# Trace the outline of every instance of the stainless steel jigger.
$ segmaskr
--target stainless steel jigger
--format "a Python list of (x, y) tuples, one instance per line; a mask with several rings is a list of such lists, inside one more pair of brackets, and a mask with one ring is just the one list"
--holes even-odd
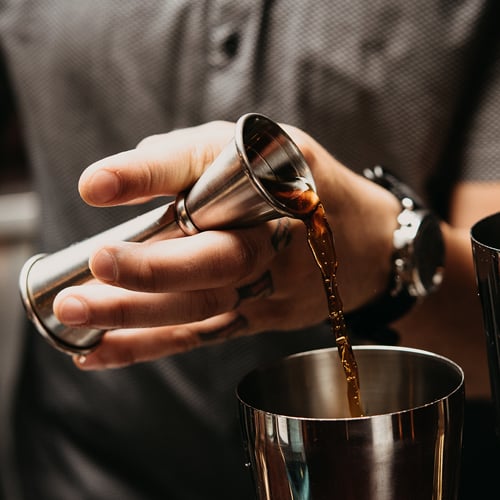
[(93, 278), (88, 265), (89, 258), (94, 250), (111, 241), (131, 241), (140, 242), (153, 239), (166, 239), (195, 234), (205, 230), (250, 226), (283, 216), (300, 217), (280, 193), (300, 193), (310, 189), (315, 190), (315, 184), (308, 166), (298, 148), (286, 133), (274, 122), (265, 116), (257, 114), (246, 114), (240, 118), (236, 124), (235, 136), (189, 191), (178, 195), (175, 201), (155, 209), (83, 241), (51, 254), (39, 254), (32, 257), (25, 263), (20, 275), (20, 291), (28, 317), (48, 342), (58, 349), (68, 354), (86, 354), (98, 345), (104, 330), (68, 327), (58, 321), (53, 312), (53, 302), (56, 295), (67, 286), (84, 284)]

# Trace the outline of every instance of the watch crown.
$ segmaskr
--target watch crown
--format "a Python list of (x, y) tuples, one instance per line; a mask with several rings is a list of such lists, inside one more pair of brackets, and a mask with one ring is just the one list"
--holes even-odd
[(398, 250), (403, 248), (408, 245), (408, 242), (413, 241), (421, 221), (420, 216), (413, 210), (405, 207), (402, 212), (398, 215), (397, 220), (400, 226), (399, 228), (394, 231), (393, 238), (393, 244), (395, 249)]
[(414, 210), (415, 206), (415, 205), (414, 201), (410, 198), (406, 196), (405, 197), (401, 199), (401, 204), (404, 210), (405, 209), (410, 210)]

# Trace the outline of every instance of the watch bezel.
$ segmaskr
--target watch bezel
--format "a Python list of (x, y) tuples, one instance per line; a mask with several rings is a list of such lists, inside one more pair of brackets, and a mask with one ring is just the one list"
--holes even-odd
[[(439, 219), (429, 210), (423, 209), (414, 210), (405, 207), (398, 217), (399, 228), (395, 230), (393, 239), (394, 249), (393, 259), (395, 278), (395, 285), (390, 294), (395, 295), (405, 288), (412, 297), (424, 297), (436, 290), (442, 281), (444, 270), (444, 247)], [(434, 255), (434, 259), (428, 259), (428, 255)], [(428, 263), (432, 264), (430, 268)]]

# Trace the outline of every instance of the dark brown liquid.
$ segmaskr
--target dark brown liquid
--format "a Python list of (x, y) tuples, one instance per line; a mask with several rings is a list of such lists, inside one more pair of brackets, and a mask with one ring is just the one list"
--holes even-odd
[(273, 191), (273, 195), (282, 200), (286, 200), (286, 205), (300, 218), (304, 221), (307, 231), (307, 240), (322, 275), (328, 306), (330, 325), (335, 338), (342, 366), (346, 377), (347, 387), (347, 394), (351, 417), (358, 417), (364, 415), (361, 399), (358, 369), (354, 354), (349, 339), (343, 313), (343, 305), (338, 289), (336, 275), (338, 263), (334, 243), (333, 234), (326, 218), (324, 208), (317, 194), (311, 189), (300, 191), (292, 189), (288, 190)]

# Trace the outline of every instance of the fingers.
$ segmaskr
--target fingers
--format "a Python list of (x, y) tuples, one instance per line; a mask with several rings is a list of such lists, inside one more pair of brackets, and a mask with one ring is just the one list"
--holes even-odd
[[(69, 326), (108, 329), (169, 325), (197, 321), (234, 309), (242, 300), (265, 295), (272, 286), (269, 277), (252, 280), (261, 266), (270, 261), (275, 254), (275, 235), (269, 231), (273, 226), (277, 228), (282, 225), (279, 220), (259, 228), (230, 232), (206, 232), (192, 237), (146, 244), (121, 244), (116, 247), (99, 251), (95, 257), (98, 277), (105, 276), (111, 285), (93, 284), (67, 288), (58, 294), (54, 302), (54, 312), (61, 322)], [(114, 261), (107, 267), (102, 262), (110, 259)], [(260, 282), (267, 279), (267, 283)]]
[(281, 221), (275, 221), (258, 227), (235, 231), (208, 231), (192, 236), (168, 240), (145, 243), (119, 243), (115, 245), (107, 245), (96, 252), (90, 259), (90, 268), (96, 278), (106, 283), (139, 291), (152, 292), (199, 290), (236, 284), (255, 272), (267, 266), (276, 253), (276, 239), (288, 237), (280, 227), (287, 224)]
[[(166, 356), (188, 351), (203, 346), (222, 342), (239, 336), (255, 334), (263, 331), (296, 329), (310, 326), (311, 322), (308, 317), (316, 317), (315, 323), (320, 323), (327, 315), (326, 308), (318, 306), (312, 295), (308, 295), (305, 300), (297, 301), (295, 315), (290, 315), (290, 304), (288, 300), (274, 300), (272, 294), (270, 300), (259, 300), (262, 296), (250, 301), (243, 301), (238, 309), (200, 321), (183, 324), (140, 329), (123, 329), (106, 332), (97, 348), (86, 356), (74, 356), (76, 366), (84, 370), (94, 370), (124, 367), (135, 363), (154, 360)], [(269, 275), (262, 280), (249, 286), (244, 294), (247, 299), (249, 289), (262, 291), (264, 283), (268, 283)], [(332, 333), (332, 343), (334, 338)]]
[(80, 195), (88, 204), (96, 206), (108, 206), (133, 202), (138, 202), (151, 197), (163, 195), (172, 195), (184, 190), (192, 184), (215, 158), (232, 137), (233, 125), (225, 122), (214, 122), (193, 128), (178, 130), (143, 140), (136, 149), (120, 153), (101, 160), (88, 167), (83, 173), (79, 182)]
[[(100, 269), (95, 275), (106, 275), (110, 284), (94, 281), (81, 286), (66, 288), (59, 293), (54, 302), (54, 313), (63, 324), (74, 327), (86, 327), (108, 330), (140, 328), (145, 336), (140, 338), (127, 332), (125, 354), (118, 350), (112, 364), (127, 363), (118, 359), (143, 359), (148, 344), (162, 332), (162, 346), (158, 352), (168, 352), (197, 346), (190, 336), (193, 331), (204, 333), (214, 328), (213, 318), (221, 317), (254, 301), (266, 302), (275, 289), (269, 265), (293, 240), (290, 233), (293, 222), (285, 218), (269, 222), (258, 227), (235, 231), (201, 233), (195, 236), (146, 244), (119, 244), (115, 247), (106, 247), (105, 252), (111, 249), (115, 259), (111, 265), (113, 276), (109, 279), (109, 269)], [(102, 267), (97, 252), (94, 268)], [(259, 331), (261, 319), (252, 321)], [(134, 347), (138, 354), (131, 354)], [(121, 343), (123, 336), (117, 335)], [(278, 281), (284, 279), (278, 274)], [(215, 340), (220, 334), (214, 333)], [(123, 288), (124, 283), (131, 288)]]
[[(71, 325), (113, 329), (105, 334), (101, 343), (82, 363), (76, 360), (77, 366), (83, 369), (99, 369), (117, 367), (189, 350), (203, 345), (226, 340), (234, 336), (258, 333), (263, 331), (295, 329), (319, 322), (327, 315), (326, 303), (316, 300), (322, 289), (319, 273), (314, 272), (311, 280), (305, 263), (311, 263), (309, 252), (305, 247), (304, 238), (292, 238), (288, 228), (293, 225), (293, 221), (282, 219), (265, 225), (275, 229), (268, 238), (275, 253), (269, 268), (264, 270), (253, 280), (250, 275), (234, 286), (230, 265), (222, 265), (217, 273), (200, 276), (200, 280), (211, 287), (204, 289), (196, 288), (198, 269), (183, 276), (182, 271), (171, 273), (169, 283), (178, 290), (171, 292), (138, 292), (100, 283), (89, 284), (64, 290), (57, 297), (54, 303), (55, 314), (64, 323)], [(290, 298), (292, 291), (290, 278), (299, 282), (299, 292), (291, 305)], [(187, 245), (180, 253), (190, 252), (199, 245)], [(286, 262), (284, 255), (291, 252), (295, 260)], [(300, 257), (301, 249), (307, 254), (307, 261)], [(239, 230), (231, 236), (238, 239)], [(251, 274), (256, 276), (258, 265)], [(172, 269), (178, 266), (174, 259)], [(249, 229), (242, 232), (251, 232), (256, 229)], [(227, 262), (223, 255), (218, 257)]]
[(141, 362), (154, 360), (163, 357), (188, 351), (201, 346), (218, 343), (247, 333), (247, 323), (246, 318), (236, 312), (230, 312), (198, 322), (183, 325), (165, 326), (155, 328), (130, 330), (118, 330), (107, 332), (96, 349), (86, 356), (74, 356), (74, 362), (80, 369), (87, 370), (118, 368)]
[(236, 288), (230, 287), (174, 293), (142, 293), (102, 284), (89, 284), (84, 286), (67, 288), (59, 293), (54, 300), (54, 311), (60, 322), (73, 327), (89, 327), (101, 329), (108, 329), (142, 327), (151, 327), (191, 322), (208, 318), (236, 308), (244, 301), (270, 296), (274, 290), (271, 273), (267, 270), (255, 280)]
[(54, 312), (65, 325), (76, 327), (89, 327), (103, 329), (150, 327), (183, 323), (200, 320), (216, 315), (234, 308), (239, 299), (237, 289), (228, 287), (220, 289), (201, 290), (177, 293), (140, 293), (100, 284), (71, 288), (67, 288), (58, 295), (54, 302)]

